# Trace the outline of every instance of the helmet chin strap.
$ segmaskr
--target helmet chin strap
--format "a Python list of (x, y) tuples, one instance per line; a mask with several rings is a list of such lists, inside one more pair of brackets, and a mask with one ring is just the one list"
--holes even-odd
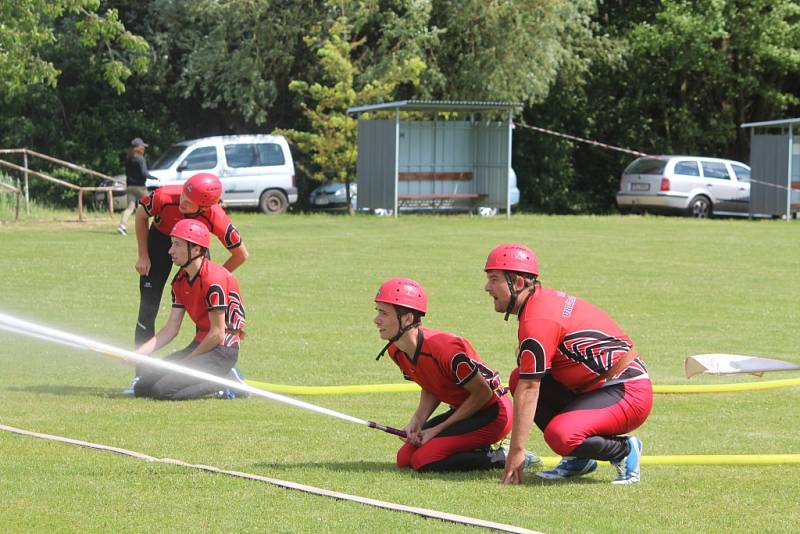
[[(505, 313), (504, 320), (508, 321), (509, 315), (513, 312), (520, 295), (520, 291), (515, 291), (513, 281), (515, 275), (510, 274), (506, 270), (504, 273), (508, 286), (511, 295)], [(526, 295), (520, 306), (520, 310), (524, 307), (528, 300), (534, 293), (536, 289), (535, 282), (535, 277), (534, 280), (534, 285), (532, 286), (526, 284), (522, 291), (526, 289), (531, 289)]]
[(191, 249), (192, 245), (187, 241), (186, 245), (187, 247), (187, 254), (188, 260), (180, 266), (184, 269), (196, 259), (205, 256), (205, 249), (203, 249), (203, 252), (195, 256), (191, 257)]
[(510, 292), (510, 297), (509, 302), (505, 311), (504, 321), (508, 321), (509, 316), (513, 311), (519, 296), (519, 292), (515, 290), (513, 280), (516, 275), (513, 275), (507, 271), (504, 271), (504, 275)]
[[(408, 330), (415, 327), (420, 325), (420, 321), (417, 320), (404, 327), (400, 327), (397, 332), (387, 343), (380, 352), (376, 358), (376, 362), (381, 358), (391, 345), (401, 338)], [(398, 324), (402, 324), (400, 312), (396, 310), (398, 320)]]

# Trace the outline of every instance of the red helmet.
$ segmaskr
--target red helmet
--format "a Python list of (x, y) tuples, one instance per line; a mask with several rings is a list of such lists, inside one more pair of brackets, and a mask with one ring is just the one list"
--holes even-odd
[(198, 173), (189, 178), (184, 184), (183, 188), (183, 192), (189, 200), (195, 203), (201, 208), (207, 208), (219, 202), (222, 192), (222, 185), (219, 179), (216, 175), (209, 173)]
[(207, 249), (210, 244), (210, 234), (206, 225), (194, 219), (180, 219), (174, 226), (169, 236), (179, 238)]
[(493, 270), (499, 270), (512, 271), (531, 274), (537, 276), (539, 275), (538, 262), (536, 257), (532, 250), (523, 245), (511, 243), (500, 245), (493, 249), (488, 256), (485, 266), (484, 271)]
[(424, 288), (417, 282), (413, 280), (404, 278), (393, 278), (386, 281), (381, 285), (375, 298), (375, 302), (382, 302), (415, 310), (425, 314), (427, 311), (427, 297)]

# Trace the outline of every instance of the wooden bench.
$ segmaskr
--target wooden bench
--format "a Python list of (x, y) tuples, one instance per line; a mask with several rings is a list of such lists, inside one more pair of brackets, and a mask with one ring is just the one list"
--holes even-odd
[[(471, 213), (478, 207), (479, 201), (487, 196), (486, 194), (472, 193), (431, 193), (427, 194), (404, 194), (398, 195), (398, 199), (405, 207), (429, 207), (435, 210), (443, 208), (455, 208), (463, 206)], [(470, 171), (457, 171), (455, 172), (399, 172), (398, 181), (472, 181), (474, 174)]]

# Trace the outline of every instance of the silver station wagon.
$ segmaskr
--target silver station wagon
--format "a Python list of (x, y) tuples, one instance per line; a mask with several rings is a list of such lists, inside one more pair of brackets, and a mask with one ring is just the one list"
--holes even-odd
[(740, 162), (725, 159), (685, 156), (649, 156), (636, 159), (623, 171), (616, 200), (621, 212), (677, 213), (702, 218), (718, 215), (749, 215), (750, 167)]

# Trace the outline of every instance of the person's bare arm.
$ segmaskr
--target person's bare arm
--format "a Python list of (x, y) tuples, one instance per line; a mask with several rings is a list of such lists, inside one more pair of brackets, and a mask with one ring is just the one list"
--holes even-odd
[(234, 249), (230, 249), (231, 256), (228, 259), (223, 265), (229, 272), (233, 272), (237, 268), (245, 262), (249, 255), (246, 247), (243, 243)]
[(149, 216), (142, 206), (138, 206), (135, 216), (135, 228), (138, 252), (138, 259), (135, 266), (136, 271), (143, 276), (148, 276), (151, 265), (148, 250), (149, 220)]

